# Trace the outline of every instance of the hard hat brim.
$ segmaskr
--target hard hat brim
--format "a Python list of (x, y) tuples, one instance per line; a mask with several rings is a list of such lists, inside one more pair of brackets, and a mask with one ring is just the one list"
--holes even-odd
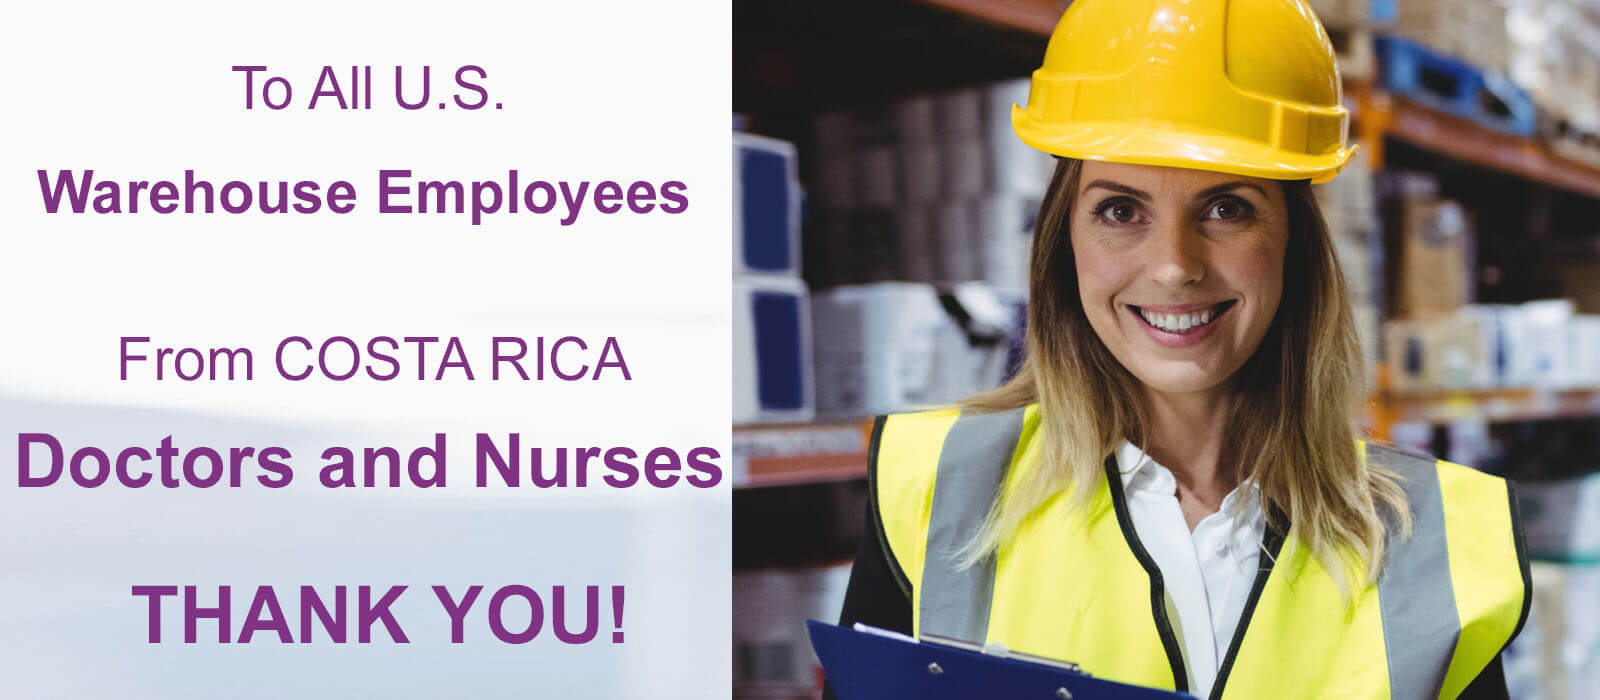
[(1180, 125), (1155, 123), (1135, 124), (1116, 122), (1072, 122), (1064, 124), (1043, 124), (1030, 119), (1023, 108), (1013, 106), (1012, 124), (1020, 139), (1029, 146), (1057, 156), (1089, 160), (1204, 170), (1277, 180), (1309, 180), (1315, 183), (1327, 182), (1339, 173), (1358, 147), (1351, 144), (1338, 151), (1315, 155), (1285, 151), (1266, 144), (1212, 131)]

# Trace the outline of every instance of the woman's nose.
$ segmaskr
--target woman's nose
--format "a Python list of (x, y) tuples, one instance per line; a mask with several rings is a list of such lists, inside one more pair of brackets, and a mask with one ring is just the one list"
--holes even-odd
[(1169, 223), (1159, 226), (1155, 234), (1148, 239), (1151, 249), (1149, 253), (1155, 281), (1166, 286), (1177, 287), (1200, 282), (1206, 273), (1203, 234), (1189, 225), (1182, 223)]

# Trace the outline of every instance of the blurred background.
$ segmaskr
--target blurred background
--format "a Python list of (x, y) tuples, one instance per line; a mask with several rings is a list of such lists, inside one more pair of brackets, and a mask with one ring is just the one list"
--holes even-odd
[[(1066, 3), (1056, 0), (743, 0), (733, 5), (735, 142), (733, 674), (735, 698), (815, 698), (821, 677), (803, 630), (804, 619), (836, 620), (863, 521), (867, 440), (872, 416), (909, 405), (946, 402), (998, 385), (1018, 361), (1031, 225), (1054, 161), (1018, 142), (1008, 121), (1012, 103), (1027, 104), (1027, 82)], [(1369, 372), (1369, 403), (1356, 419), (1373, 436), (1512, 478), (1517, 484), (1533, 566), (1534, 602), (1528, 625), (1504, 658), (1512, 698), (1600, 698), (1600, 278), (1600, 3), (1595, 0), (1318, 0), (1311, 2), (1337, 48), (1358, 156), (1342, 175), (1318, 191), (1352, 289)]]

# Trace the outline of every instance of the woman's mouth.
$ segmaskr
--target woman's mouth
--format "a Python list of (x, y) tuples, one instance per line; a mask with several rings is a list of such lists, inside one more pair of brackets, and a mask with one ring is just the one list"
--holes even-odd
[(1179, 348), (1196, 344), (1210, 334), (1230, 309), (1236, 304), (1236, 300), (1229, 300), (1207, 307), (1186, 313), (1159, 313), (1132, 305), (1127, 306), (1153, 340), (1164, 347)]

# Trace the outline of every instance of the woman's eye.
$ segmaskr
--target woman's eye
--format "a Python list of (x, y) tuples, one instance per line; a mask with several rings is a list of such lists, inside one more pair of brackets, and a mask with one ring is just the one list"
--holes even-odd
[(1114, 200), (1103, 204), (1095, 211), (1098, 216), (1114, 224), (1128, 224), (1135, 223), (1139, 218), (1139, 210), (1132, 202)]
[(1225, 221), (1235, 221), (1247, 219), (1253, 214), (1253, 208), (1246, 202), (1234, 197), (1226, 197), (1213, 202), (1208, 217)]

